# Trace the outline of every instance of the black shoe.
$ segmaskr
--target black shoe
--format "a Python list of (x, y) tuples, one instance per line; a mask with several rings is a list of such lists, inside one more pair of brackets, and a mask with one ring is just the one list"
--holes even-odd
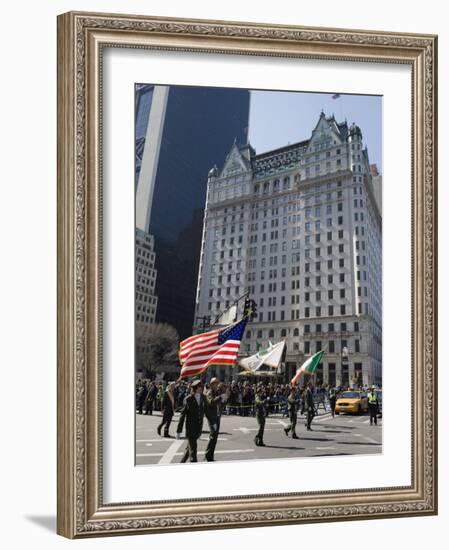
[(261, 443), (260, 441), (259, 446), (265, 447), (266, 446), (262, 441)]
[(284, 431), (287, 437), (288, 437), (289, 431), (289, 429), (288, 428), (284, 428)]
[(160, 437), (161, 435), (161, 426), (158, 426), (157, 428), (157, 432)]
[(313, 431), (312, 428), (308, 427), (307, 430), (309, 431)]
[(164, 433), (164, 438), (171, 438), (171, 437), (168, 433)]
[(299, 439), (299, 437), (295, 434), (293, 434), (292, 437), (292, 439)]

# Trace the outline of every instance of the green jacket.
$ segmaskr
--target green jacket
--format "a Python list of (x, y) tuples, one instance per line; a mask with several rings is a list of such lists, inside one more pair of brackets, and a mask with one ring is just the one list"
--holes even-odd
[(290, 394), (288, 397), (288, 410), (290, 414), (294, 414), (297, 413), (298, 407), (297, 395)]
[(206, 406), (205, 413), (207, 418), (211, 423), (215, 423), (221, 415), (222, 411), (222, 403), (221, 392), (215, 391), (211, 388), (205, 393), (205, 398)]
[(265, 418), (266, 414), (265, 405), (266, 407), (266, 399), (261, 398), (260, 396), (256, 395), (255, 400), (255, 404), (256, 418), (261, 418), (259, 419)]

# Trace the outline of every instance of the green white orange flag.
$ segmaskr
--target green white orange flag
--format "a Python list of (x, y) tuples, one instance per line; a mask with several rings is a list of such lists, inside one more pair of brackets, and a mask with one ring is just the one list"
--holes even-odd
[(301, 375), (305, 373), (310, 375), (315, 373), (317, 367), (321, 361), (323, 354), (324, 356), (325, 351), (319, 351), (312, 356), (301, 365), (297, 370), (295, 375), (292, 379), (290, 383), (291, 385), (295, 385), (301, 376)]

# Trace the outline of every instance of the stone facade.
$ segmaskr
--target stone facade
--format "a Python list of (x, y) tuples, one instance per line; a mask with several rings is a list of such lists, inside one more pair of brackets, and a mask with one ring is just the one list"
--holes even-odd
[(157, 298), (155, 295), (156, 273), (155, 264), (154, 241), (153, 236), (140, 229), (136, 229), (136, 245), (135, 249), (136, 253), (136, 286), (136, 322), (147, 325), (155, 322), (157, 306)]
[[(298, 366), (311, 354), (320, 349), (328, 351), (316, 374), (317, 382), (341, 385), (382, 383), (382, 230), (381, 215), (374, 195), (367, 149), (363, 145), (362, 131), (354, 124), (340, 123), (322, 113), (310, 139), (258, 155), (249, 144), (241, 147), (234, 143), (221, 171), (215, 167), (209, 172), (195, 317), (209, 316), (213, 319), (247, 290), (257, 304), (258, 316), (248, 327), (242, 343), (242, 352), (253, 353), (259, 347), (285, 338), (287, 345), (284, 379), (289, 380)], [(217, 373), (228, 378), (237, 373), (220, 368)]]

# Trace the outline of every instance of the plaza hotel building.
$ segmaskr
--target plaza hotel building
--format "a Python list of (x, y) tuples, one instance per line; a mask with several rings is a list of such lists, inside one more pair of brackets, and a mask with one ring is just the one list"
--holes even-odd
[[(257, 304), (257, 317), (247, 325), (240, 352), (247, 356), (270, 342), (286, 341), (287, 350), (283, 375), (285, 381), (289, 381), (298, 366), (312, 354), (322, 349), (327, 351), (315, 374), (317, 383), (348, 386), (382, 384), (382, 221), (380, 207), (374, 193), (367, 148), (363, 144), (362, 130), (355, 124), (340, 123), (322, 112), (309, 139), (258, 155), (249, 143), (240, 147), (235, 141), (220, 171), (216, 166), (209, 171), (195, 312), (196, 332), (201, 330), (198, 320), (210, 317), (212, 321), (247, 290)], [(236, 376), (238, 369), (215, 367), (213, 374), (228, 380)]]

